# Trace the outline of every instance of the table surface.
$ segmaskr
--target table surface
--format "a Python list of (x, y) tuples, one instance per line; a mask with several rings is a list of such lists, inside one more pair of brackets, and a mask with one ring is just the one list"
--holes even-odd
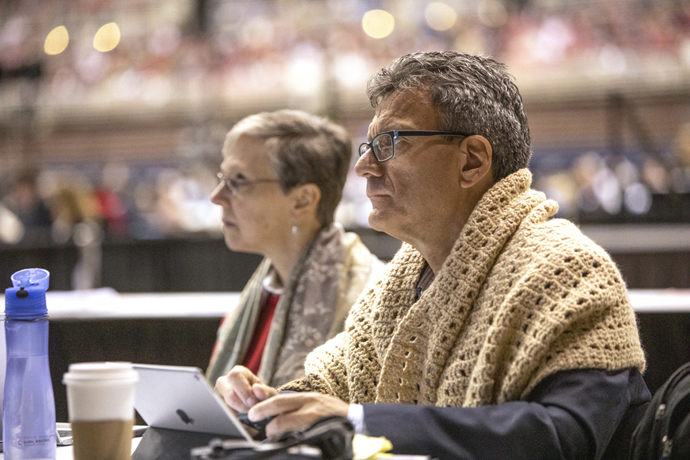
[[(62, 447), (57, 447), (56, 452), (56, 460), (73, 460), (73, 450), (71, 446), (60, 446)], [(132, 439), (132, 453), (136, 449), (142, 437), (137, 437)], [(0, 460), (4, 460), (4, 454), (0, 452)]]
[[(78, 291), (47, 291), (47, 302), (50, 320), (98, 319), (151, 318), (220, 318), (237, 306), (240, 296), (239, 292), (219, 293), (167, 293), (121, 294), (109, 288)], [(690, 312), (690, 290), (665, 289), (661, 290), (628, 290), (631, 303), (636, 312)]]
[[(73, 460), (73, 450), (71, 446), (65, 446), (63, 447), (58, 447), (56, 453), (56, 460)], [(391, 458), (398, 460), (422, 460), (430, 458), (426, 456), (414, 455), (393, 455)], [(138, 445), (141, 440), (141, 437), (137, 437), (132, 439), (132, 453), (136, 449)], [(0, 460), (4, 460), (4, 455), (0, 452)]]

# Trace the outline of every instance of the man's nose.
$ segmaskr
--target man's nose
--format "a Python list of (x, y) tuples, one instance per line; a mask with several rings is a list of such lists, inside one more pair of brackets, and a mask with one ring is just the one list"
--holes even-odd
[(360, 177), (364, 177), (364, 178), (372, 176), (379, 177), (383, 175), (383, 165), (376, 159), (372, 149), (368, 149), (364, 155), (360, 156), (355, 165), (354, 169), (356, 174)]

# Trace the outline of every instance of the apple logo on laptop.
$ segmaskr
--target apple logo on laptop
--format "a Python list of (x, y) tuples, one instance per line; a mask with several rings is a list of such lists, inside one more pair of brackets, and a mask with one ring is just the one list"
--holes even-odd
[(179, 409), (175, 412), (185, 424), (192, 424), (194, 423), (194, 419), (190, 418), (183, 410)]

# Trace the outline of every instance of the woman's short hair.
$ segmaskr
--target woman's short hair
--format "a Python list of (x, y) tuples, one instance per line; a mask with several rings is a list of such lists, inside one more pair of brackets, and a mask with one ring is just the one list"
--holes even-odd
[(493, 179), (497, 181), (520, 169), (527, 167), (531, 154), (530, 133), (521, 95), (505, 65), (485, 57), (450, 51), (413, 53), (402, 56), (373, 76), (368, 82), (367, 93), (372, 106), (376, 107), (381, 101), (397, 91), (419, 88), (428, 91), (432, 101), (442, 116), (443, 130), (482, 135), (491, 143), (493, 151), (492, 166)]
[(282, 189), (285, 194), (296, 186), (311, 183), (319, 187), (321, 194), (316, 216), (323, 225), (331, 224), (335, 210), (341, 199), (350, 164), (352, 152), (351, 140), (344, 128), (324, 118), (295, 110), (280, 110), (272, 112), (264, 112), (248, 116), (238, 122), (227, 134), (223, 149), (224, 154), (241, 136), (247, 136), (264, 141), (269, 161), (277, 174)]

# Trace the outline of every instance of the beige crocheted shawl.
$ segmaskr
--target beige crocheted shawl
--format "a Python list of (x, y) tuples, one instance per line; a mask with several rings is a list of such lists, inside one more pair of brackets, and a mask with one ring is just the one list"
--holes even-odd
[(310, 354), (306, 362), (307, 378), (286, 384), (282, 389), (311, 390), (332, 394), (350, 403), (402, 403), (447, 406), (476, 406), (524, 399), (541, 379), (560, 370), (586, 368), (618, 369), (634, 365), (643, 371), (645, 364), (635, 319), (621, 276), (606, 252), (580, 233), (574, 225), (562, 219), (549, 219), (557, 210), (557, 204), (530, 188), (532, 174), (523, 169), (494, 185), (478, 204), (439, 273), (417, 302), (414, 291), (425, 262), (420, 254), (405, 243), (378, 281), (359, 298), (348, 318), (345, 331)]

